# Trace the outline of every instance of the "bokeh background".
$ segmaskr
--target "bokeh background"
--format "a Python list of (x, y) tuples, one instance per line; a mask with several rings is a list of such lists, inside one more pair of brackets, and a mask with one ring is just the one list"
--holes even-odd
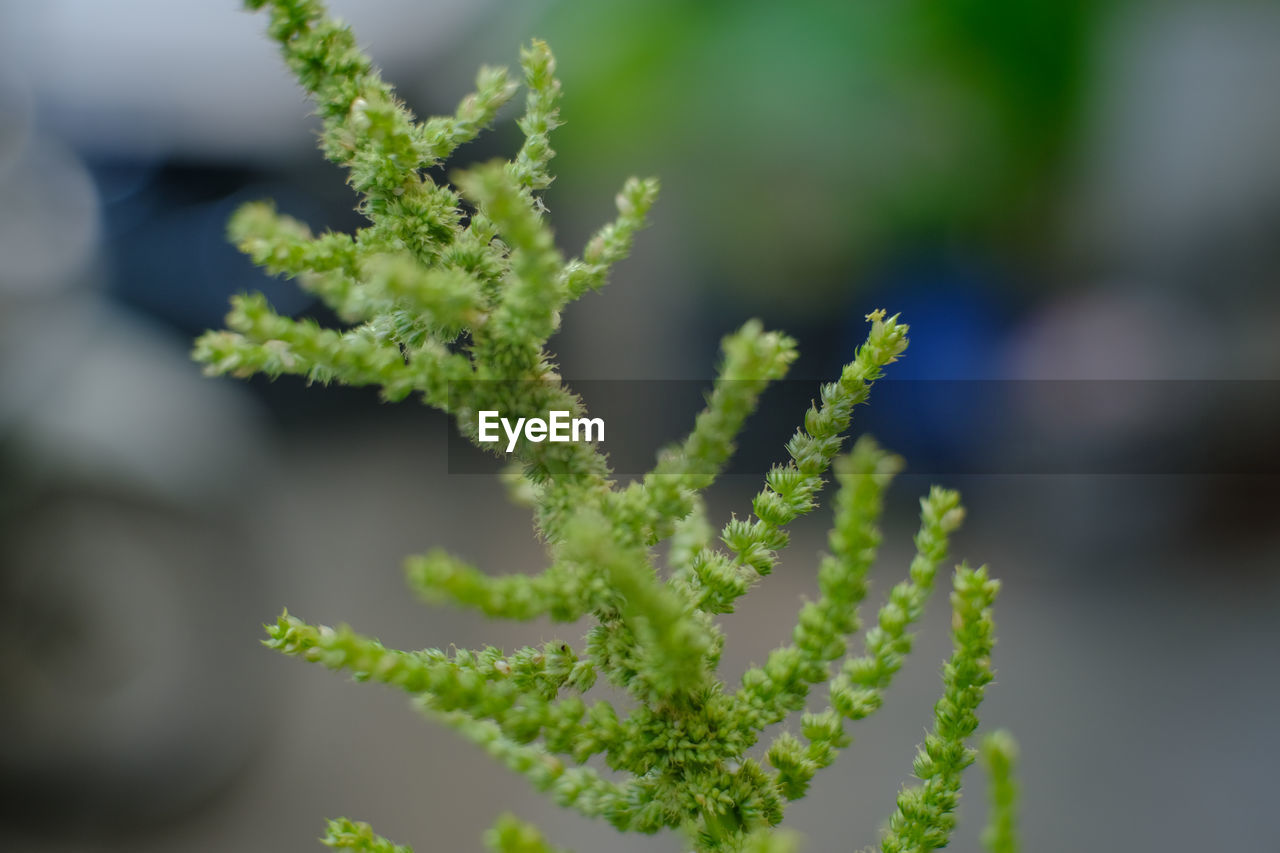
[[(877, 437), (914, 461), (891, 495), (876, 590), (885, 591), (907, 566), (916, 497), (935, 479), (964, 490), (971, 513), (954, 551), (1003, 577), (996, 683), (983, 717), (1016, 732), (1022, 744), (1026, 849), (1274, 850), (1280, 691), (1280, 463), (1280, 3), (1231, 0), (792, 2), (345, 0), (333, 2), (419, 115), (452, 110), (481, 63), (514, 64), (518, 45), (540, 35), (556, 49), (565, 89), (554, 186), (545, 194), (562, 246), (573, 252), (611, 212), (613, 193), (629, 173), (660, 175), (665, 188), (651, 226), (607, 289), (572, 307), (554, 344), (567, 376), (595, 380), (708, 378), (719, 338), (753, 315), (798, 337), (803, 355), (792, 376), (817, 381), (850, 357), (873, 307), (904, 313), (915, 341), (896, 378), (931, 381), (907, 414), (877, 411)], [(186, 357), (193, 335), (219, 325), (230, 293), (261, 288), (286, 313), (317, 310), (293, 285), (264, 278), (224, 241), (224, 222), (241, 201), (267, 197), (316, 228), (359, 226), (342, 174), (319, 158), (307, 107), (254, 18), (228, 0), (3, 0), (0, 16), (0, 839), (14, 852), (314, 850), (326, 816), (351, 815), (423, 850), (473, 850), (496, 813), (511, 808), (575, 850), (681, 850), (678, 837), (628, 838), (555, 809), (472, 747), (416, 718), (403, 697), (273, 655), (256, 643), (282, 605), (313, 621), (348, 623), (402, 647), (578, 640), (584, 626), (488, 624), (471, 614), (424, 608), (401, 590), (401, 556), (441, 544), (495, 572), (542, 566), (526, 517), (491, 479), (449, 473), (445, 421), (409, 402), (392, 408), (353, 390), (207, 380)], [(883, 713), (853, 730), (857, 741), (788, 817), (816, 852), (874, 843), (928, 722), (948, 641), (945, 597), (939, 594)], [(781, 566), (727, 622), (729, 679), (784, 641), (813, 577), (828, 515), (802, 520)], [(717, 518), (747, 511), (758, 476), (730, 475), (711, 496)], [(976, 850), (985, 788), (973, 770), (954, 850)], [(461, 163), (514, 152), (515, 126), (508, 120), (459, 153)], [(755, 435), (796, 422), (801, 412), (770, 403), (753, 424)], [(739, 470), (762, 470), (782, 449), (747, 438)], [(980, 381), (994, 381), (1017, 410), (978, 413)]]

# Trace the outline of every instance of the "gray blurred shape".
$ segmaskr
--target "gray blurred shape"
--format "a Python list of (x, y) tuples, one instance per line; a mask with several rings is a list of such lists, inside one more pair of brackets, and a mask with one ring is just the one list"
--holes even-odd
[[(305, 129), (310, 107), (265, 34), (266, 15), (249, 15), (234, 0), (122, 0), (106, 3), (95, 0), (46, 0), (36, 3), (6, 0), (0, 10), (0, 53), (6, 55), (0, 75), (23, 79), (53, 127), (83, 150), (140, 156), (272, 157), (311, 143)], [(382, 0), (378, 2), (339, 0), (328, 5), (351, 24), (379, 65), (408, 74), (483, 13), (489, 4), (459, 0)]]

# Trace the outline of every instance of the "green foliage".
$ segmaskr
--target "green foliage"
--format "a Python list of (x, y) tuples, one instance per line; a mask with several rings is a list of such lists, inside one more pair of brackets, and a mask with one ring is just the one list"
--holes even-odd
[[(840, 454), (854, 408), (907, 345), (907, 326), (875, 311), (866, 341), (836, 380), (825, 385), (753, 502), (751, 516), (726, 523), (716, 542), (702, 502), (767, 383), (782, 376), (795, 356), (793, 341), (751, 322), (724, 339), (721, 371), (688, 437), (662, 452), (652, 473), (623, 488), (612, 482), (606, 457), (593, 444), (518, 441), (508, 479), (533, 513), (549, 559), (542, 573), (494, 576), (438, 550), (407, 561), (408, 582), (428, 601), (473, 608), (498, 619), (593, 619), (582, 650), (560, 642), (518, 649), (396, 651), (350, 629), (311, 625), (285, 612), (268, 631), (271, 648), (406, 691), (425, 714), (451, 727), (561, 804), (626, 831), (682, 830), (697, 851), (791, 852), (796, 839), (772, 828), (849, 741), (844, 724), (873, 714), (912, 644), (912, 633), (963, 514), (957, 493), (935, 488), (923, 501), (916, 557), (863, 638), (863, 653), (846, 658), (877, 547), (882, 496), (902, 463), (865, 437)], [(567, 302), (603, 285), (611, 265), (625, 256), (657, 193), (655, 180), (628, 180), (617, 198), (618, 218), (590, 240), (579, 258), (565, 260), (556, 249), (536, 192), (551, 183), (549, 133), (557, 124), (558, 84), (550, 51), (537, 41), (520, 55), (528, 94), (521, 125), (526, 141), (514, 160), (456, 173), (457, 190), (436, 183), (424, 172), (478, 132), (516, 91), (504, 71), (485, 69), (454, 116), (416, 122), (383, 82), (349, 33), (312, 0), (250, 0), (251, 8), (269, 7), (271, 33), (324, 119), (322, 148), (347, 169), (371, 224), (354, 235), (320, 234), (262, 204), (247, 205), (230, 222), (231, 236), (261, 267), (296, 279), (350, 324), (337, 330), (277, 315), (260, 295), (236, 298), (225, 330), (201, 336), (194, 353), (211, 374), (293, 374), (317, 381), (376, 386), (388, 401), (415, 396), (454, 415), (463, 434), (477, 439), (476, 412), (492, 408), (514, 417), (539, 417), (556, 408), (582, 414), (582, 402), (559, 380), (545, 347)], [(952, 579), (954, 654), (944, 670), (944, 694), (914, 767), (921, 784), (903, 790), (882, 842), (884, 851), (927, 851), (947, 844), (984, 686), (991, 680), (992, 606), (999, 584), (962, 565)], [(830, 549), (819, 570), (819, 597), (801, 608), (793, 638), (731, 688), (715, 674), (724, 640), (715, 619), (773, 569), (793, 519), (814, 509), (830, 467), (838, 484)], [(535, 829), (506, 815), (486, 837), (491, 849), (516, 853), (553, 850)], [(360, 851), (404, 851), (360, 822), (332, 821), (324, 843)], [(782, 731), (766, 747), (767, 767), (747, 754), (769, 728), (804, 710), (813, 685), (828, 683), (830, 706), (801, 717), (798, 734)], [(1008, 764), (995, 761), (998, 795), (993, 850), (1012, 850)], [(582, 698), (599, 677), (635, 699), (636, 709), (622, 716), (609, 701)], [(667, 541), (667, 576), (656, 570), (654, 547)], [(609, 777), (583, 764), (597, 755), (614, 773)]]
[[(565, 62), (566, 109), (592, 120), (575, 122), (557, 142), (580, 187), (601, 179), (621, 157), (680, 180), (686, 201), (685, 217), (701, 263), (719, 270), (706, 286), (722, 281), (720, 297), (806, 317), (820, 314), (851, 285), (850, 270), (866, 270), (907, 248), (948, 246), (957, 233), (1011, 256), (1043, 255), (1043, 223), (1077, 142), (1096, 47), (1109, 19), (1126, 0), (1029, 3), (1016, 0), (902, 0), (892, 3), (786, 2), (689, 3), (684, 0), (564, 0), (533, 4), (528, 19), (496, 17), (482, 37), (485, 46), (503, 48), (525, 32), (544, 33)], [(778, 211), (788, 211), (787, 251), (777, 251)], [(773, 298), (779, 281), (787, 281), (787, 299)]]

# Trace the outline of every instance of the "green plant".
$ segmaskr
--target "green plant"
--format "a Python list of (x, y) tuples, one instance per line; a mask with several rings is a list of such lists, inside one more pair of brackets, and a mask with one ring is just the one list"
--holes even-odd
[[(517, 442), (510, 482), (532, 508), (551, 563), (544, 572), (493, 577), (440, 551), (408, 560), (409, 581), (424, 597), (511, 619), (595, 620), (581, 654), (564, 642), (517, 650), (399, 651), (352, 631), (310, 625), (286, 613), (269, 630), (268, 646), (410, 692), (425, 713), (456, 729), (563, 805), (632, 832), (682, 829), (698, 851), (780, 851), (792, 849), (793, 837), (774, 831), (786, 809), (849, 741), (844, 722), (872, 714), (912, 645), (912, 633), (963, 513), (957, 493), (936, 487), (923, 499), (916, 557), (866, 633), (863, 653), (845, 657), (877, 546), (882, 495), (901, 463), (866, 437), (840, 455), (853, 409), (907, 345), (907, 326), (876, 311), (865, 343), (837, 380), (825, 385), (787, 448), (791, 460), (770, 470), (747, 520), (731, 520), (715, 539), (702, 502), (766, 384), (782, 376), (795, 355), (793, 341), (751, 322), (724, 340), (720, 374), (688, 438), (662, 452), (653, 471), (623, 488), (612, 481), (606, 457), (592, 443)], [(312, 0), (249, 0), (250, 8), (270, 7), (270, 32), (322, 115), (325, 155), (347, 167), (370, 225), (355, 234), (313, 234), (266, 203), (244, 206), (229, 224), (232, 237), (261, 267), (297, 280), (354, 325), (341, 331), (277, 315), (259, 295), (236, 298), (225, 331), (204, 334), (194, 350), (210, 374), (297, 374), (317, 381), (376, 386), (389, 401), (415, 394), (454, 415), (462, 432), (476, 440), (478, 412), (491, 409), (525, 418), (584, 408), (558, 377), (545, 349), (567, 302), (603, 285), (610, 266), (625, 255), (657, 193), (656, 181), (629, 179), (617, 199), (618, 219), (595, 234), (579, 258), (565, 261), (555, 248), (535, 192), (547, 186), (559, 92), (551, 53), (537, 41), (521, 54), (528, 99), (520, 126), (526, 138), (517, 158), (456, 173), (457, 192), (423, 174), (483, 128), (516, 90), (504, 71), (485, 68), (454, 116), (415, 122), (356, 46), (353, 36)], [(915, 760), (919, 783), (903, 789), (881, 842), (884, 851), (926, 851), (947, 844), (979, 703), (991, 676), (992, 607), (999, 583), (962, 564), (953, 576), (954, 645), (933, 727)], [(814, 509), (829, 467), (838, 482), (830, 550), (819, 570), (820, 596), (803, 607), (792, 639), (730, 690), (715, 674), (724, 639), (715, 620), (772, 569), (793, 519)], [(999, 783), (992, 849), (1012, 850), (1010, 747), (1003, 737), (989, 747)], [(766, 730), (804, 708), (812, 685), (829, 683), (830, 707), (802, 716), (798, 733), (779, 733), (767, 749), (768, 768), (746, 754)], [(359, 822), (331, 821), (326, 844), (367, 851), (405, 851)], [(552, 851), (532, 827), (504, 816), (487, 838), (500, 851)], [(581, 698), (599, 676), (636, 699), (637, 709), (622, 717), (608, 701)], [(654, 547), (667, 541), (666, 576), (656, 570)], [(600, 755), (621, 781), (583, 765)]]

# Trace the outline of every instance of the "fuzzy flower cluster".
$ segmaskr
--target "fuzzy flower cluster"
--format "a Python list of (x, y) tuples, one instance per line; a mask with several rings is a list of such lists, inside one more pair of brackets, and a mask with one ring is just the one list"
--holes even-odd
[[(795, 354), (793, 341), (751, 322), (726, 338), (718, 377), (687, 438), (663, 451), (650, 474), (624, 487), (612, 481), (607, 459), (592, 443), (516, 442), (514, 489), (531, 505), (549, 563), (540, 573), (493, 575), (439, 550), (407, 560), (408, 583), (428, 601), (463, 606), (503, 619), (593, 620), (582, 647), (559, 642), (516, 650), (395, 650), (349, 628), (317, 627), (286, 613), (269, 630), (268, 644), (282, 652), (404, 690), (425, 714), (456, 730), (565, 807), (632, 832), (682, 831), (696, 851), (780, 852), (794, 849), (794, 837), (776, 830), (787, 808), (850, 741), (845, 725), (875, 712), (903, 660), (963, 512), (957, 493), (936, 487), (922, 502), (915, 558), (859, 642), (851, 644), (880, 537), (877, 527), (884, 492), (901, 463), (866, 437), (842, 453), (854, 409), (907, 346), (907, 326), (879, 311), (869, 316), (868, 338), (836, 380), (824, 385), (745, 517), (713, 531), (703, 501), (766, 385), (784, 375)], [(545, 348), (566, 303), (604, 285), (610, 266), (625, 256), (657, 195), (657, 181), (628, 179), (617, 197), (618, 215), (569, 260), (555, 247), (537, 192), (547, 187), (560, 88), (548, 47), (537, 41), (520, 54), (525, 88), (524, 143), (513, 160), (461, 170), (447, 187), (426, 174), (487, 125), (518, 88), (503, 69), (485, 69), (453, 115), (417, 122), (386, 85), (351, 36), (316, 0), (248, 0), (269, 13), (269, 31), (323, 119), (322, 151), (346, 169), (369, 225), (354, 234), (317, 234), (263, 202), (242, 207), (230, 224), (231, 237), (255, 262), (273, 274), (293, 277), (346, 322), (336, 329), (278, 315), (260, 295), (236, 299), (225, 331), (205, 333), (194, 350), (211, 375), (294, 374), (311, 380), (377, 387), (388, 401), (414, 396), (451, 413), (473, 441), (479, 410), (532, 418), (556, 409), (584, 415), (582, 402), (560, 380)], [(902, 789), (880, 844), (888, 851), (928, 851), (947, 844), (984, 688), (991, 679), (992, 607), (999, 585), (981, 568), (959, 567), (952, 576), (953, 648), (932, 729), (914, 761), (918, 783)], [(724, 639), (716, 620), (774, 567), (794, 519), (815, 509), (829, 471), (838, 485), (829, 549), (819, 568), (819, 596), (801, 608), (792, 640), (730, 686), (716, 675)], [(1013, 850), (1009, 743), (1001, 739), (988, 749), (1001, 780), (992, 849)], [(485, 839), (492, 849), (509, 853), (555, 851), (532, 826), (504, 815)], [(331, 821), (324, 843), (356, 851), (407, 851), (358, 821)], [(635, 699), (631, 712), (583, 695), (599, 678)], [(773, 728), (799, 713), (798, 727), (772, 735), (761, 762), (747, 754)], [(806, 712), (814, 686), (826, 685), (825, 708)], [(595, 756), (614, 772), (607, 776), (585, 764)], [(659, 572), (655, 549), (665, 543), (665, 572)]]

